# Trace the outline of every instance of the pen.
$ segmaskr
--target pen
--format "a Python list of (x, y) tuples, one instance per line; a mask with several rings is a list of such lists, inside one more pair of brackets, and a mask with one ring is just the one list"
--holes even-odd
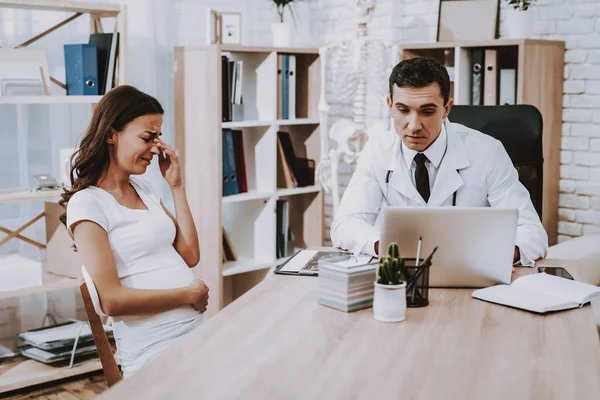
[(418, 266), (419, 264), (420, 250), (421, 252), (422, 237), (420, 237), (418, 242), (418, 246), (416, 256), (415, 266)]

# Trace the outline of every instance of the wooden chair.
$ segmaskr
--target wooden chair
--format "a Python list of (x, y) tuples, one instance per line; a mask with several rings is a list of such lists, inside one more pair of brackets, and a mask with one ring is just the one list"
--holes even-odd
[(80, 285), (80, 290), (93, 337), (104, 373), (105, 379), (109, 387), (113, 386), (122, 379), (122, 376), (115, 359), (101, 320), (99, 315), (105, 315), (101, 308), (98, 294), (91, 278), (83, 266), (82, 270), (85, 282)]

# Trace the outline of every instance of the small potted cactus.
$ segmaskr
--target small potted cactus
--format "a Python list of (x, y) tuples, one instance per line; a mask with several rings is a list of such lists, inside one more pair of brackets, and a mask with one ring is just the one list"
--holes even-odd
[(405, 265), (405, 259), (400, 257), (398, 245), (395, 243), (390, 243), (388, 250), (388, 255), (380, 257), (374, 289), (373, 311), (375, 320), (386, 322), (399, 322), (404, 320), (406, 316), (406, 283), (402, 278), (406, 276)]

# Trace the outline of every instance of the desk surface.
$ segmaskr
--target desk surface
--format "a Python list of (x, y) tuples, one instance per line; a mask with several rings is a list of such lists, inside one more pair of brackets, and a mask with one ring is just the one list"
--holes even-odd
[[(176, 394), (181, 398), (307, 399), (388, 398), (424, 399), (433, 398), (460, 399), (600, 399), (600, 344), (590, 306), (544, 316), (472, 299), (470, 289), (430, 289), (430, 306), (419, 309), (409, 309), (405, 322), (388, 324), (374, 321), (371, 308), (347, 314), (317, 304), (317, 278), (298, 276), (270, 276), (199, 328), (177, 342), (144, 369), (107, 392), (102, 399), (122, 399), (129, 398), (164, 399)], [(577, 278), (577, 267), (573, 262), (545, 260), (538, 265), (563, 265)], [(521, 269), (518, 274), (530, 273), (531, 269)]]

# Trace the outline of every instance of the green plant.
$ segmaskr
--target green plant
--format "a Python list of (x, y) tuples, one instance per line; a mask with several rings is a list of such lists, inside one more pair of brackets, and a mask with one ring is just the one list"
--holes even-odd
[(377, 283), (387, 285), (398, 285), (402, 283), (405, 275), (405, 258), (400, 257), (398, 245), (395, 243), (390, 243), (388, 250), (388, 256), (384, 256), (380, 257), (379, 264)]
[(290, 11), (290, 13), (295, 24), (296, 24), (296, 19), (293, 6), (294, 4), (299, 2), (301, 0), (269, 0), (274, 3), (277, 9), (277, 12), (279, 16), (280, 22), (283, 23), (283, 16), (286, 6)]
[(516, 10), (526, 11), (530, 7), (532, 2), (537, 1), (535, 0), (505, 0), (507, 1), (509, 6), (510, 6)]

